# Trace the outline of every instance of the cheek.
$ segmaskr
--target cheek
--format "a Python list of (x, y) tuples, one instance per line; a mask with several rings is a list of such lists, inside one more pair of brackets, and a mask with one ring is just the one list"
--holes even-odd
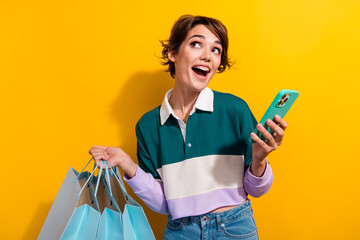
[(221, 59), (218, 59), (214, 65), (214, 69), (218, 70), (219, 67), (221, 63)]
[(181, 59), (181, 61), (177, 61), (175, 64), (175, 69), (177, 73), (177, 74), (182, 75), (186, 73), (187, 65), (188, 64), (184, 64), (184, 59)]

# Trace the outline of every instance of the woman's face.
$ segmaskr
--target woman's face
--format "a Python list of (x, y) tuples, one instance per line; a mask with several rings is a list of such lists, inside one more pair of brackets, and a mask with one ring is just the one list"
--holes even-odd
[(187, 36), (181, 45), (177, 54), (173, 54), (173, 52), (169, 52), (168, 57), (170, 61), (174, 62), (175, 68), (175, 84), (184, 89), (199, 92), (206, 87), (216, 72), (221, 62), (222, 45), (219, 39), (207, 28), (203, 25), (197, 25), (188, 32)]

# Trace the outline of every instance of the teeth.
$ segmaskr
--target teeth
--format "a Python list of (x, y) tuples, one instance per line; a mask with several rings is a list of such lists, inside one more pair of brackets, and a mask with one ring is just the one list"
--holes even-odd
[(211, 70), (207, 67), (203, 66), (196, 66), (194, 67), (203, 71), (209, 72)]

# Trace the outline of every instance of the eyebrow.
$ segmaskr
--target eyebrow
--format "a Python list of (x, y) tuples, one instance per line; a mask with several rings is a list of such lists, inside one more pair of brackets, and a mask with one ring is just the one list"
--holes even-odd
[[(192, 36), (189, 38), (189, 40), (195, 37), (198, 37), (204, 39), (206, 38), (202, 35), (197, 34)], [(217, 40), (217, 41), (214, 42), (218, 44), (221, 45), (221, 42)]]

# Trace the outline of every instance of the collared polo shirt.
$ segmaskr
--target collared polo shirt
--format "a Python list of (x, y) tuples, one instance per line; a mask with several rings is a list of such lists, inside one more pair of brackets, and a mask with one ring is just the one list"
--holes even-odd
[(240, 204), (247, 198), (247, 194), (258, 197), (266, 193), (270, 188), (273, 178), (271, 168), (267, 163), (265, 172), (261, 178), (253, 176), (248, 169), (252, 159), (252, 145), (248, 140), (250, 135), (257, 123), (246, 103), (241, 99), (233, 95), (214, 91), (207, 88), (201, 92), (187, 121), (184, 133), (178, 120), (168, 103), (170, 92), (166, 95), (162, 105), (145, 114), (137, 123), (136, 132), (138, 143), (137, 151), (139, 166), (135, 175), (132, 179), (125, 178), (136, 194), (153, 210), (162, 213), (170, 213), (173, 219), (189, 216), (204, 214), (220, 207)]
[[(177, 119), (180, 128), (185, 142), (186, 136), (186, 125), (174, 112), (169, 102), (171, 96), (174, 89), (170, 89), (166, 94), (162, 104), (160, 108), (160, 121), (162, 126), (165, 122), (166, 122), (170, 115)], [(205, 88), (199, 95), (194, 105), (192, 110), (189, 115), (190, 117), (197, 109), (203, 111), (212, 112), (213, 110), (213, 91), (208, 88)]]

